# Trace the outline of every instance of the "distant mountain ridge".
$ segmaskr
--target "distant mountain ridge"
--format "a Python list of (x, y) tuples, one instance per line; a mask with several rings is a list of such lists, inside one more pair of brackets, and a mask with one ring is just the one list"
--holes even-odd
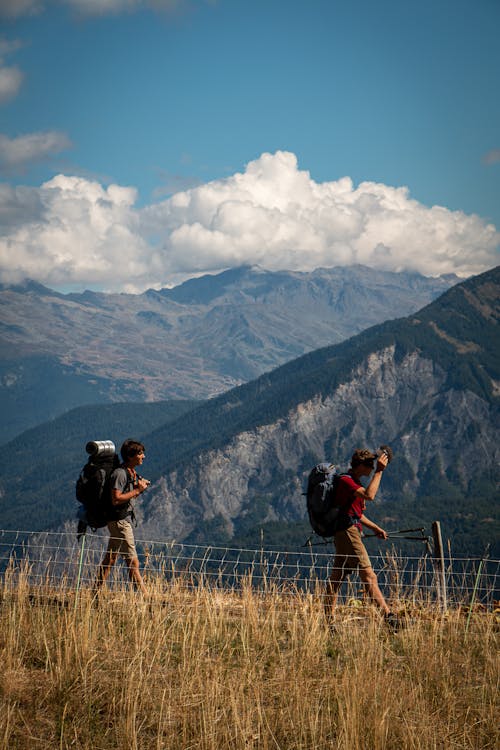
[(61, 294), (34, 282), (0, 288), (0, 402), (3, 418), (0, 428), (0, 442), (76, 406), (101, 402), (209, 398), (256, 377), (308, 351), (343, 340), (376, 323), (416, 311), (458, 281), (456, 277), (427, 278), (415, 273), (389, 273), (360, 266), (317, 270), (310, 273), (268, 271), (244, 266), (214, 276), (208, 275), (188, 281), (178, 287), (136, 295), (92, 292)]
[[(500, 394), (500, 340), (498, 326), (500, 314), (500, 267), (456, 286), (413, 315), (377, 325), (339, 344), (316, 350), (206, 402), (183, 408), (182, 414), (150, 426), (145, 418), (140, 436), (148, 448), (144, 472), (154, 483), (137, 507), (141, 538), (209, 543), (258, 543), (258, 533), (264, 529), (273, 542), (289, 533), (286, 546), (302, 543), (307, 530), (303, 492), (307, 470), (320, 459), (336, 460), (344, 469), (353, 448), (391, 443), (396, 456), (384, 477), (379, 500), (371, 512), (381, 524), (410, 523), (420, 527), (435, 519), (445, 520), (446, 533), (451, 533), (455, 552), (483, 552), (485, 541), (492, 541), (492, 555), (499, 554), (498, 496), (500, 456), (498, 438)], [(0, 481), (0, 512), (14, 520), (27, 517), (27, 503), (44, 502), (53, 527), (74, 515), (74, 477), (77, 467), (54, 454), (49, 424), (8, 444), (5, 449), (11, 460)], [(37, 453), (39, 464), (30, 474), (20, 470), (29, 443)], [(46, 477), (50, 462), (51, 478)]]

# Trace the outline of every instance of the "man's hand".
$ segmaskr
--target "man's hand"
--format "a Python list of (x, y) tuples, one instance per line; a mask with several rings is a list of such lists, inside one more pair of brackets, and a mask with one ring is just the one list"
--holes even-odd
[(385, 530), (384, 530), (379, 527), (376, 527), (378, 528), (374, 530), (377, 537), (382, 539), (386, 539), (389, 537), (388, 536)]
[(376, 471), (384, 471), (384, 470), (387, 466), (389, 462), (389, 456), (384, 451), (381, 455), (377, 457)]
[(137, 481), (137, 488), (139, 491), (141, 493), (147, 489), (150, 485), (150, 481), (140, 477)]

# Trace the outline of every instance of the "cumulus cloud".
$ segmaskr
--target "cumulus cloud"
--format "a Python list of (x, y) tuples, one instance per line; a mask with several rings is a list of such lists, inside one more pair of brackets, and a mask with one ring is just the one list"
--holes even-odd
[(163, 238), (164, 253), (172, 272), (185, 272), (205, 268), (220, 268), (247, 262), (260, 264), (273, 269), (286, 268), (307, 271), (317, 267), (358, 263), (394, 270), (416, 270), (428, 275), (452, 272), (469, 275), (494, 265), (500, 236), (493, 226), (485, 224), (480, 218), (436, 206), (429, 208), (410, 198), (407, 188), (396, 188), (382, 184), (363, 182), (356, 188), (348, 177), (332, 182), (316, 183), (307, 171), (299, 170), (295, 155), (287, 152), (263, 155), (248, 165), (245, 172), (174, 195), (169, 200), (146, 208), (142, 214), (142, 223)]
[(0, 0), (0, 17), (10, 19), (14, 19), (26, 15), (35, 15), (43, 9), (43, 3), (39, 0)]
[(0, 38), (0, 105), (17, 95), (23, 81), (24, 75), (20, 69), (16, 66), (9, 66), (5, 65), (4, 57), (9, 54), (17, 50), (21, 46), (21, 42), (17, 40), (8, 40), (4, 38)]
[[(0, 18), (12, 20), (25, 16), (36, 15), (42, 12), (52, 3), (57, 2), (68, 6), (82, 16), (92, 17), (98, 17), (107, 15), (146, 9), (162, 12), (171, 13), (195, 6), (201, 0), (44, 0), (0, 0)], [(202, 0), (208, 4), (215, 4), (218, 0)]]
[(55, 131), (48, 131), (28, 134), (12, 138), (0, 133), (0, 171), (7, 172), (22, 171), (27, 165), (42, 161), (71, 147), (71, 142), (65, 133)]
[[(197, 0), (63, 0), (67, 5), (71, 7), (79, 13), (88, 16), (102, 16), (110, 14), (117, 14), (123, 12), (129, 12), (146, 8), (157, 11), (170, 12), (174, 12), (196, 4)], [(213, 0), (205, 0), (205, 2), (213, 2)]]
[(115, 185), (105, 186), (80, 178), (60, 175), (38, 188), (20, 188), (0, 191), (0, 215), (10, 216), (0, 240), (0, 279), (11, 283), (27, 276), (57, 288), (86, 288), (137, 291), (176, 283), (188, 277), (247, 263), (270, 269), (311, 270), (315, 268), (359, 263), (387, 270), (414, 270), (430, 276), (454, 272), (465, 277), (492, 267), (498, 262), (499, 232), (479, 217), (437, 206), (427, 207), (410, 198), (408, 190), (365, 181), (356, 187), (348, 177), (318, 184), (306, 171), (298, 169), (296, 155), (286, 152), (264, 155), (248, 164), (245, 171), (177, 193), (165, 200), (140, 209), (135, 207), (136, 190)]
[(0, 103), (3, 103), (16, 96), (20, 88), (24, 77), (22, 71), (16, 66), (9, 67), (0, 65)]
[(482, 160), (485, 165), (490, 166), (494, 164), (500, 163), (500, 149), (492, 149), (484, 155)]
[(135, 189), (111, 185), (106, 189), (99, 184), (82, 178), (59, 175), (38, 188), (4, 188), (0, 193), (0, 217), (6, 205), (9, 215), (16, 217), (0, 239), (0, 276), (4, 282), (14, 282), (26, 277), (35, 279), (56, 287), (74, 285), (85, 288), (133, 289), (149, 287), (151, 277), (158, 273), (154, 248), (146, 243), (137, 232), (138, 216), (132, 209), (136, 196)]
[(105, 15), (111, 13), (119, 13), (125, 11), (129, 11), (138, 8), (141, 4), (141, 0), (64, 0), (65, 3), (82, 14), (89, 15)]

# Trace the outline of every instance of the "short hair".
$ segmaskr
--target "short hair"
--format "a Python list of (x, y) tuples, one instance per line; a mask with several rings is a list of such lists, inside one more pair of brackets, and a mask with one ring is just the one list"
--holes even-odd
[(377, 454), (367, 449), (356, 449), (353, 454), (351, 458), (351, 466), (354, 467), (358, 465), (363, 463), (367, 463), (373, 461), (377, 458)]
[(143, 444), (135, 440), (131, 439), (126, 439), (122, 445), (120, 451), (123, 461), (126, 461), (140, 453), (145, 451), (145, 448)]

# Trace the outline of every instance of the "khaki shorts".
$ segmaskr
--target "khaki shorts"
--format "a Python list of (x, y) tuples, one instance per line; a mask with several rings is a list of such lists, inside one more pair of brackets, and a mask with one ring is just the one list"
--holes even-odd
[(137, 554), (132, 526), (128, 518), (123, 520), (111, 521), (107, 524), (110, 535), (108, 546), (108, 552), (116, 554), (120, 554), (124, 557), (129, 558), (136, 558)]
[(368, 568), (372, 566), (366, 549), (362, 541), (360, 532), (354, 525), (347, 529), (336, 533), (334, 538), (336, 551), (333, 565), (334, 569), (342, 569), (344, 573), (348, 573), (358, 568)]

